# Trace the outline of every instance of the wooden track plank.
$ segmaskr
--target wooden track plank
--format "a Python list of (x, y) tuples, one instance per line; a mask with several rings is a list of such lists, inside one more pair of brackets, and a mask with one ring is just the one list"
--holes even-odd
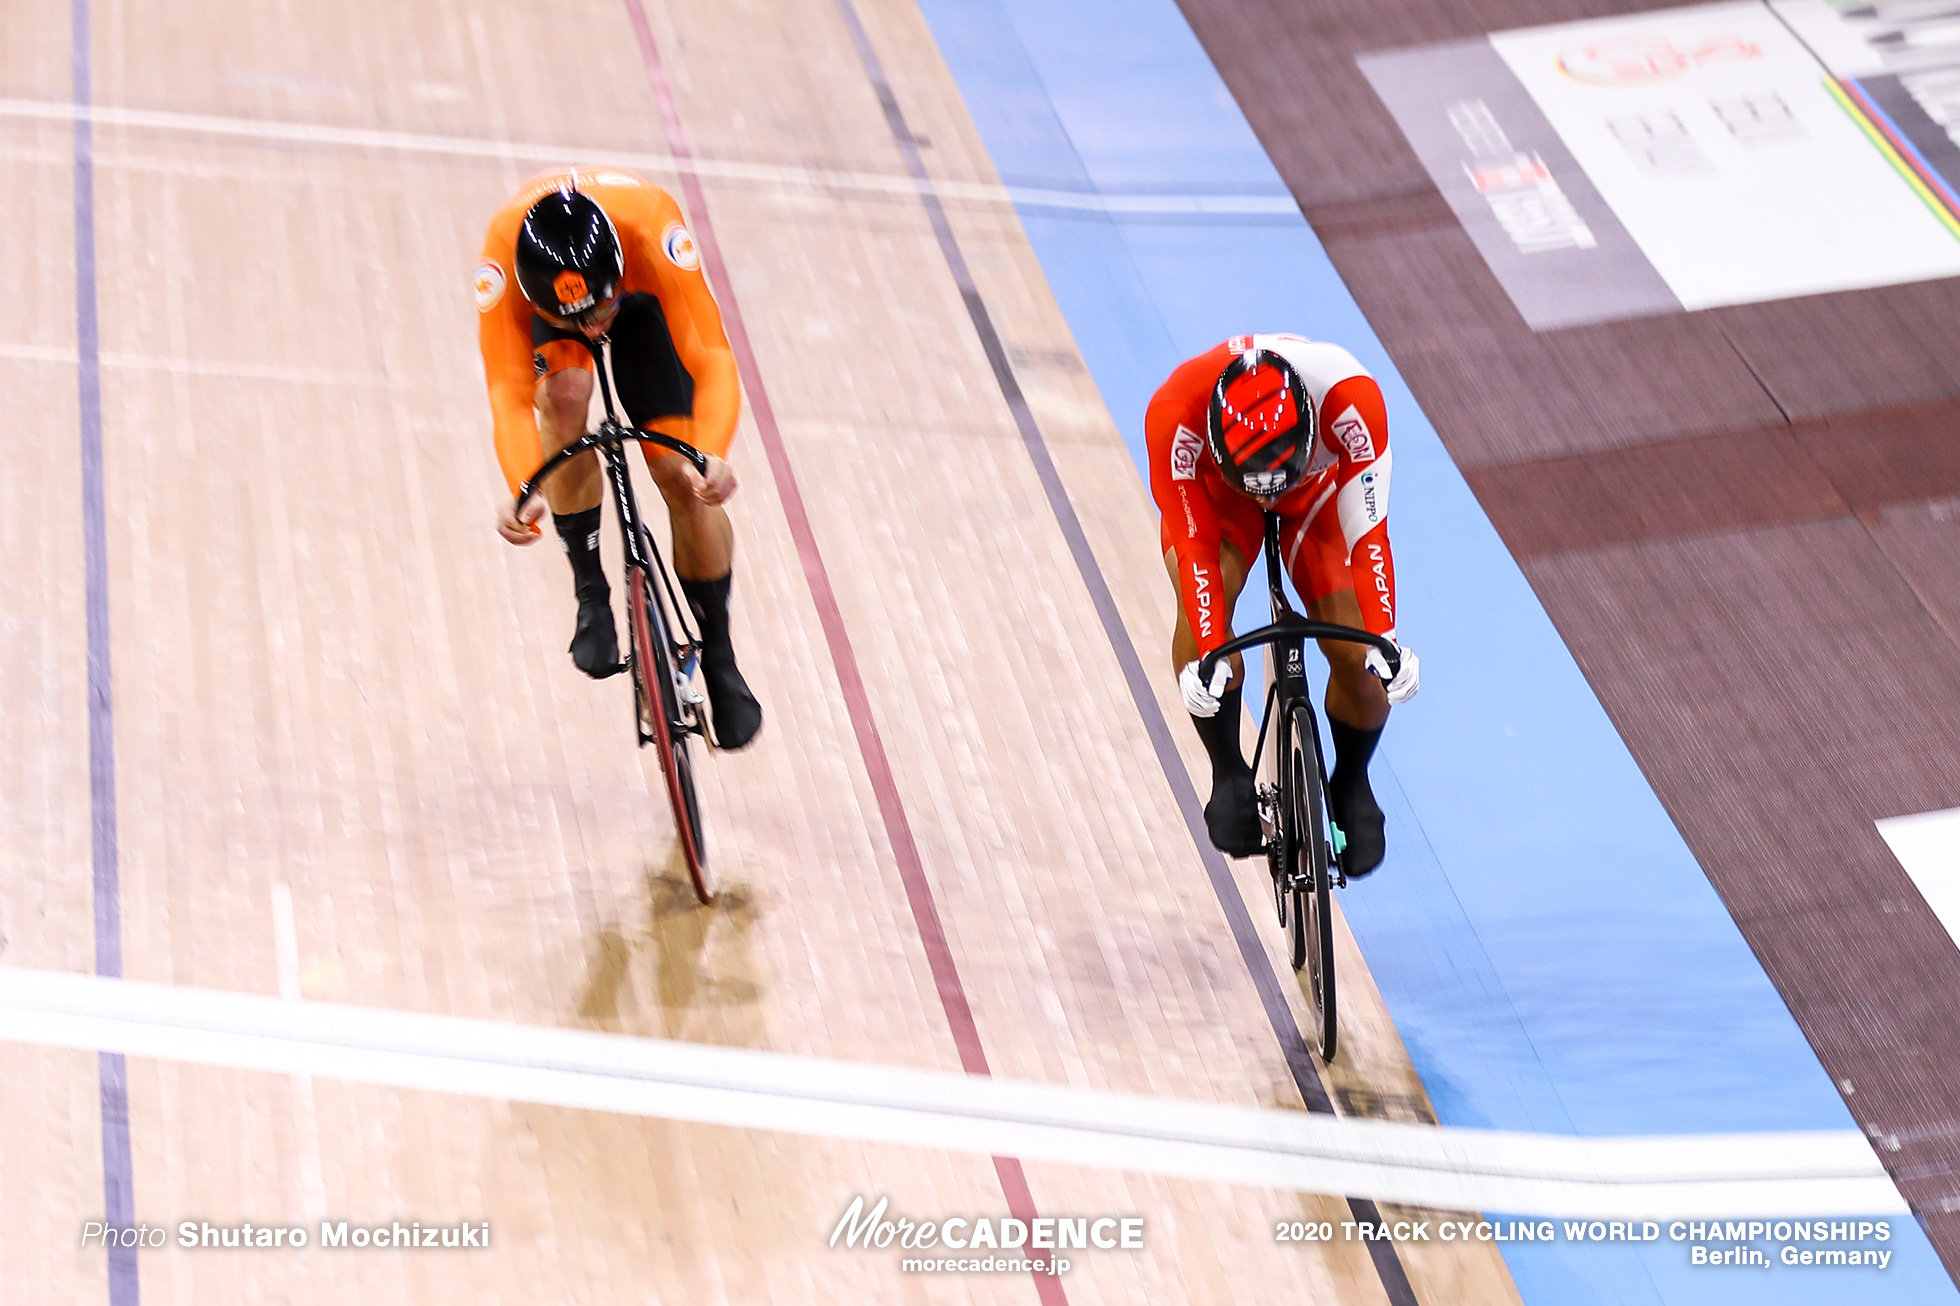
[[(135, 977), (952, 1069), (958, 1065), (776, 494), (750, 428), (738, 436), (736, 631), (770, 723), (753, 751), (708, 761), (703, 792), (725, 901), (711, 913), (689, 904), (647, 762), (628, 743), (624, 685), (591, 685), (566, 666), (567, 578), (550, 550), (508, 550), (487, 527), (500, 482), (491, 460), (466, 287), (483, 222), (532, 165), (96, 126), (126, 965)], [(708, 196), (989, 1055), (1002, 1075), (1221, 1101), (1297, 1104), (1297, 1097), (1058, 534), (915, 200), (711, 180)], [(490, 1219), (497, 1249), (483, 1257), (145, 1252), (142, 1288), (151, 1301), (1027, 1301), (1026, 1275), (902, 1276), (892, 1262), (822, 1245), (852, 1193), (888, 1191), (920, 1213), (999, 1213), (1000, 1183), (984, 1160), (142, 1061), (130, 1065), (138, 1214), (162, 1220)], [(177, 30), (140, 5), (99, 8), (96, 83), (101, 103), (468, 135), (584, 140), (593, 151), (658, 152), (657, 116), (619, 12), (571, 5), (321, 11), (283, 3), (200, 10), (198, 59), (165, 58)], [(715, 156), (897, 174), (889, 136), (829, 6), (778, 0), (735, 21), (685, 5), (653, 12), (691, 132)], [(1365, 1250), (1276, 1245), (1274, 1220), (1344, 1210), (1326, 1199), (1042, 1166), (1030, 1178), (1044, 1211), (1143, 1213), (1155, 1232), (1147, 1254), (1093, 1254), (1065, 1285), (1073, 1301), (1207, 1301), (1253, 1285), (1330, 1301), (1382, 1300)], [(1170, 610), (1147, 499), (1011, 211), (961, 204), (956, 221), (1134, 638), (1156, 666)], [(47, 431), (44, 593), (3, 588), (4, 610), (66, 613), (48, 652), (0, 670), (6, 688), (66, 697), (3, 783), (50, 814), (29, 854), (86, 852), (79, 769), (79, 541), (72, 527), (71, 410), (40, 404)], [(916, 10), (894, 3), (873, 12), (914, 118), (949, 180), (997, 181)], [(7, 1052), (61, 1128), (6, 1145), (101, 1204), (90, 1059)], [(1350, 964), (1352, 1100), (1411, 1103), (1420, 1092), (1362, 971)], [(67, 247), (62, 127), (6, 127), (0, 160), (37, 178), (49, 249)], [(101, 1300), (101, 1268), (0, 1241), (8, 1281), (20, 1267), (55, 1300)], [(73, 921), (38, 930), (30, 964), (88, 966), (86, 877), (49, 878)], [(1500, 1262), (1480, 1251), (1435, 1268), (1424, 1302), (1506, 1300)], [(59, 314), (0, 365), (73, 388), (61, 354)]]
[[(0, 964), (87, 972), (94, 966), (86, 660), (84, 656), (84, 576), (74, 339), (72, 137), (63, 127), (10, 125), (0, 131), (0, 184), (10, 196), (16, 250), (46, 251), (45, 257), (6, 259), (0, 270), (0, 292), (45, 311), (16, 313), (0, 344), (0, 382), (11, 396), (6, 447), (10, 498), (8, 560), (0, 566), (0, 703), (5, 703), (6, 747), (0, 749)], [(97, 1056), (40, 1048), (2, 1046), (0, 1072), (7, 1105), (0, 1117), (0, 1240), (0, 1277), (11, 1297), (74, 1306), (106, 1300), (107, 1257), (78, 1247), (82, 1221), (103, 1208)], [(9, 40), (0, 46), (0, 78), (43, 94), (65, 94), (67, 67), (50, 17), (36, 4), (9, 18)]]

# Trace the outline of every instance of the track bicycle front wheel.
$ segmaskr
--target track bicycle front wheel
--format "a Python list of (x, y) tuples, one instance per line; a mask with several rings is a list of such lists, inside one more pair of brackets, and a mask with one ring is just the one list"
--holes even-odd
[(651, 577), (640, 567), (627, 568), (628, 608), (638, 731), (642, 745), (652, 744), (658, 755), (683, 856), (699, 902), (709, 904), (713, 898), (689, 741), (690, 730), (683, 720), (678, 699), (676, 672), (665, 630), (655, 617)]
[(1305, 705), (1296, 703), (1288, 709), (1282, 734), (1286, 823), (1297, 846), (1296, 872), (1290, 879), (1292, 905), (1287, 918), (1289, 939), (1296, 969), (1304, 966), (1319, 1053), (1324, 1062), (1331, 1062), (1336, 1054), (1338, 1033), (1333, 924), (1330, 895), (1332, 852), (1326, 802), (1313, 717)]
[(1299, 828), (1292, 815), (1291, 787), (1287, 775), (1287, 760), (1290, 755), (1291, 722), (1284, 713), (1278, 721), (1272, 748), (1263, 755), (1257, 789), (1261, 819), (1266, 837), (1266, 852), (1278, 919), (1285, 938), (1289, 963), (1296, 973), (1305, 965), (1307, 932), (1304, 925), (1301, 896), (1294, 891), (1299, 875), (1299, 857), (1302, 845)]

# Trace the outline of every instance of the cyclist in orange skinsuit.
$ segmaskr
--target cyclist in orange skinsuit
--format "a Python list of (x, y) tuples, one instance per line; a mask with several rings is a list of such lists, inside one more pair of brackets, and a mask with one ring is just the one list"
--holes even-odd
[[(517, 488), (549, 456), (584, 434), (595, 382), (592, 340), (607, 339), (615, 395), (631, 423), (683, 439), (709, 455), (706, 476), (667, 451), (643, 445), (648, 467), (670, 510), (674, 569), (699, 623), (703, 644), (701, 667), (718, 740), (723, 748), (741, 748), (758, 730), (762, 713), (735, 664), (728, 628), (733, 530), (722, 506), (737, 488), (734, 471), (725, 459), (741, 408), (738, 372), (693, 242), (675, 200), (657, 187), (620, 167), (598, 166), (549, 171), (531, 179), (491, 221), (475, 277), (482, 355), (494, 417), (496, 451), (512, 496), (499, 505), (498, 532), (515, 545), (534, 543), (545, 504), (534, 498), (520, 517), (512, 507)], [(546, 482), (543, 494), (573, 568), (580, 613), (570, 651), (580, 669), (597, 678), (620, 670), (609, 588), (598, 558), (602, 483), (596, 454), (586, 454)]]

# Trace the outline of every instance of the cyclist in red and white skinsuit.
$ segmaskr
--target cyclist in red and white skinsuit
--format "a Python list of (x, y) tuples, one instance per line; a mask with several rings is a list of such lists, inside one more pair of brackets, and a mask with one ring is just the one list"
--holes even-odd
[[(1213, 764), (1213, 787), (1205, 812), (1211, 841), (1230, 856), (1255, 856), (1263, 846), (1251, 773), (1240, 746), (1242, 662), (1235, 654), (1206, 684), (1198, 677), (1197, 660), (1232, 638), (1231, 615), (1247, 571), (1263, 546), (1265, 509), (1281, 515), (1282, 562), (1313, 617), (1396, 638), (1396, 594), (1386, 521), (1391, 459), (1383, 398), (1376, 382), (1347, 349), (1292, 334), (1237, 336), (1176, 368), (1147, 407), (1146, 430), (1152, 492), (1161, 515), (1161, 539), (1181, 603), (1172, 652), (1183, 698)], [(1364, 645), (1326, 640), (1320, 646), (1331, 668), (1325, 706), (1336, 750), (1328, 797), (1347, 842), (1342, 864), (1350, 876), (1365, 875), (1379, 865), (1385, 850), (1383, 817), (1368, 785), (1367, 766), (1392, 706), (1418, 690), (1418, 660), (1405, 648), (1393, 679), (1380, 652)]]

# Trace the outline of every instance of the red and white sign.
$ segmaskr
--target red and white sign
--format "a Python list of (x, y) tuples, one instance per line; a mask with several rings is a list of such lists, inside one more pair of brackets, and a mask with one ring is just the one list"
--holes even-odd
[(1173, 437), (1170, 453), (1171, 475), (1174, 480), (1192, 480), (1196, 478), (1199, 460), (1205, 446), (1202, 438), (1187, 427), (1179, 426)]
[(1371, 463), (1376, 457), (1376, 450), (1368, 427), (1356, 408), (1351, 405), (1331, 424), (1331, 430), (1353, 463)]
[(1634, 86), (1670, 80), (1712, 62), (1757, 59), (1763, 56), (1763, 47), (1736, 33), (1719, 33), (1683, 46), (1665, 35), (1637, 34), (1609, 37), (1568, 47), (1557, 55), (1557, 66), (1565, 75), (1579, 81), (1601, 86)]
[(1826, 0), (1733, 0), (1490, 34), (1491, 46), (1526, 90), (1645, 258), (1683, 307), (1690, 310), (1960, 275), (1960, 242), (1832, 96), (1826, 67), (1791, 28), (1841, 23)]

